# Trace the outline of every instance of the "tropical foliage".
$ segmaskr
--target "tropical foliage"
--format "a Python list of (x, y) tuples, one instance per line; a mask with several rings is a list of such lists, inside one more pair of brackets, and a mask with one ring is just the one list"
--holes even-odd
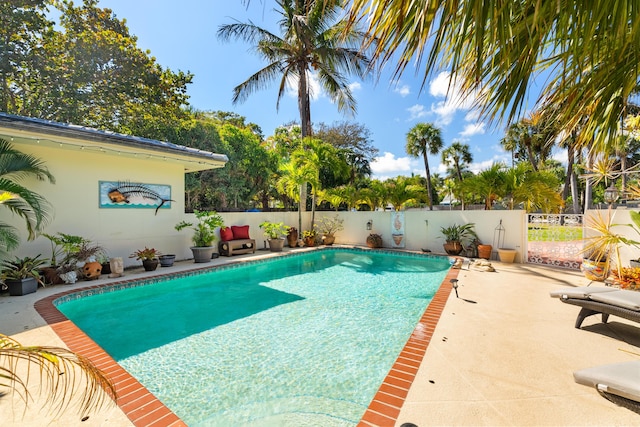
[(479, 0), (461, 3), (455, 0), (416, 2), (400, 0), (353, 0), (352, 4), (352, 22), (361, 22), (364, 14), (370, 41), (375, 47), (372, 57), (384, 63), (396, 60), (396, 78), (411, 64), (411, 69), (424, 65), (425, 79), (436, 70), (447, 69), (464, 92), (463, 96), (476, 97), (485, 116), (515, 118), (521, 113), (530, 93), (530, 83), (541, 74), (545, 75), (541, 98), (546, 105), (556, 109), (555, 123), (567, 133), (580, 128), (577, 144), (601, 149), (617, 137), (619, 119), (631, 94), (639, 82), (640, 45), (639, 4), (632, 1), (615, 2), (605, 1), (559, 3), (530, 0), (492, 4)]
[[(6, 208), (15, 215), (23, 219), (30, 240), (34, 239), (50, 219), (50, 205), (42, 196), (26, 187), (23, 182), (29, 178), (35, 178), (40, 181), (56, 182), (53, 176), (47, 169), (43, 161), (32, 155), (23, 153), (17, 150), (6, 140), (0, 138), (0, 205)], [(19, 231), (14, 227), (4, 222), (0, 222), (0, 256), (17, 247), (19, 243)]]
[(196, 218), (195, 222), (182, 221), (175, 225), (177, 232), (186, 228), (191, 228), (193, 231), (192, 241), (196, 247), (207, 247), (212, 245), (216, 238), (215, 230), (224, 225), (224, 221), (221, 215), (214, 211), (195, 211), (194, 212)]

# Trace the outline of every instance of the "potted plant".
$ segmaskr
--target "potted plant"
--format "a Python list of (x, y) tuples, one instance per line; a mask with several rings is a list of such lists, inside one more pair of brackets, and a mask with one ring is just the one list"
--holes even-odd
[(2, 262), (2, 278), (8, 287), (10, 296), (20, 296), (36, 292), (39, 283), (44, 286), (44, 282), (41, 280), (39, 268), (47, 263), (47, 259), (41, 259), (38, 254), (36, 257), (28, 257), (20, 258), (16, 257), (14, 261), (6, 260)]
[(368, 235), (366, 239), (366, 243), (369, 248), (381, 248), (383, 245), (383, 241), (381, 235), (374, 233), (372, 233)]
[(130, 255), (130, 258), (134, 258), (137, 260), (141, 260), (145, 271), (154, 271), (157, 267), (159, 262), (158, 257), (160, 254), (160, 252), (154, 248), (149, 248), (145, 246), (145, 248), (137, 251)]
[(314, 229), (310, 229), (312, 230), (307, 230), (303, 231), (302, 236), (305, 246), (312, 247), (316, 245), (316, 243), (317, 231)]
[(344, 224), (344, 220), (337, 215), (333, 217), (324, 217), (320, 219), (316, 225), (317, 228), (322, 235), (322, 240), (323, 244), (328, 245), (332, 245), (335, 240), (335, 233), (344, 229), (343, 222)]
[(459, 255), (462, 251), (467, 241), (477, 238), (477, 236), (474, 230), (474, 223), (469, 223), (462, 225), (455, 224), (447, 227), (441, 227), (441, 232), (445, 239), (445, 242), (443, 246), (447, 254), (452, 255)]
[(97, 256), (97, 262), (101, 263), (102, 269), (102, 274), (109, 274), (111, 273), (110, 262), (110, 258), (104, 253), (102, 253)]
[(50, 240), (52, 254), (50, 260), (51, 266), (56, 267), (60, 256), (63, 259), (68, 258), (70, 254), (77, 253), (81, 248), (83, 244), (89, 243), (89, 240), (82, 237), (59, 232), (54, 235), (43, 233), (43, 236)]
[(224, 220), (216, 211), (201, 211), (193, 210), (197, 220), (195, 223), (183, 221), (175, 225), (175, 229), (179, 231), (185, 228), (191, 228), (194, 232), (192, 239), (194, 246), (190, 248), (194, 257), (194, 262), (199, 263), (210, 262), (215, 249), (213, 243), (216, 238), (215, 229), (224, 225)]
[(283, 250), (284, 244), (284, 240), (283, 236), (287, 235), (290, 227), (283, 224), (283, 222), (275, 222), (265, 221), (258, 226), (264, 230), (264, 234), (268, 239), (270, 250), (273, 252), (279, 252)]
[[(75, 262), (74, 255), (79, 252), (83, 244), (89, 243), (89, 240), (79, 236), (59, 232), (55, 234), (49, 234), (43, 233), (42, 235), (50, 240), (51, 250), (50, 267), (46, 267), (42, 268), (46, 283), (51, 284), (74, 283), (77, 279), (77, 272), (74, 272), (75, 268)], [(73, 265), (69, 264), (73, 261)]]

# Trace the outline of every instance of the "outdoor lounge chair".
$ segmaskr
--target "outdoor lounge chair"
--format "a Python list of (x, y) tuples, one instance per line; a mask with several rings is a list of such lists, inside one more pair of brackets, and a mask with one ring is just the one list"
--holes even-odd
[(614, 403), (640, 414), (640, 361), (630, 361), (593, 367), (574, 372), (574, 380), (579, 384), (594, 387), (604, 397)]
[(582, 307), (576, 320), (575, 327), (580, 328), (582, 323), (586, 317), (597, 314), (602, 314), (602, 322), (606, 323), (610, 314), (640, 323), (640, 292), (619, 289), (611, 287), (577, 287), (575, 288), (566, 288), (551, 292), (550, 296), (559, 298), (562, 302)]

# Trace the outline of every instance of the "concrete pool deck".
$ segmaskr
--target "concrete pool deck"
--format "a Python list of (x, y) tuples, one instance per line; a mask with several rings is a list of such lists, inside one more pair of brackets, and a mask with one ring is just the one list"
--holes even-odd
[[(579, 309), (549, 297), (549, 292), (561, 287), (588, 285), (581, 273), (524, 264), (503, 264), (492, 260), (496, 273), (467, 269), (467, 264), (458, 272), (459, 298), (452, 292), (444, 297), (441, 316), (431, 321), (438, 326), (430, 334), (423, 361), (416, 364), (415, 379), (402, 380), (406, 385), (405, 400), (390, 399), (384, 404), (372, 403), (360, 425), (398, 426), (410, 422), (420, 427), (438, 425), (635, 425), (640, 424), (640, 416), (605, 400), (594, 390), (574, 383), (572, 374), (575, 370), (603, 364), (638, 359), (640, 352), (640, 325), (612, 316), (606, 326), (599, 323), (599, 316), (588, 317), (579, 331), (573, 327)], [(66, 345), (34, 308), (36, 301), (66, 291), (113, 282), (121, 279), (102, 279), (98, 281), (48, 287), (23, 297), (0, 296), (0, 332), (12, 336), (24, 345)], [(83, 422), (73, 408), (55, 416), (40, 408), (39, 402), (31, 403), (25, 415), (17, 397), (8, 394), (0, 398), (0, 418), (3, 426), (134, 426), (119, 407), (109, 404)], [(201, 265), (183, 261), (168, 269), (159, 269), (152, 274), (137, 270), (126, 270), (124, 280), (139, 279), (155, 274), (190, 270)], [(256, 258), (250, 254), (230, 258), (220, 257), (207, 266)], [(174, 421), (152, 425), (184, 425)], [(274, 256), (259, 250), (255, 256)], [(382, 388), (377, 394), (393, 394)]]

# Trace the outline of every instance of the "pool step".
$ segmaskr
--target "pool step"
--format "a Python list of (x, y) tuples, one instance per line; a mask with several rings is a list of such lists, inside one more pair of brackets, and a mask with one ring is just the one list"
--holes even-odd
[(207, 419), (196, 425), (203, 426), (222, 427), (235, 426), (258, 427), (281, 427), (285, 426), (306, 427), (354, 427), (359, 421), (366, 409), (366, 405), (344, 400), (339, 400), (321, 397), (307, 396), (299, 396), (292, 398), (275, 399), (263, 402), (257, 402), (228, 410)]

